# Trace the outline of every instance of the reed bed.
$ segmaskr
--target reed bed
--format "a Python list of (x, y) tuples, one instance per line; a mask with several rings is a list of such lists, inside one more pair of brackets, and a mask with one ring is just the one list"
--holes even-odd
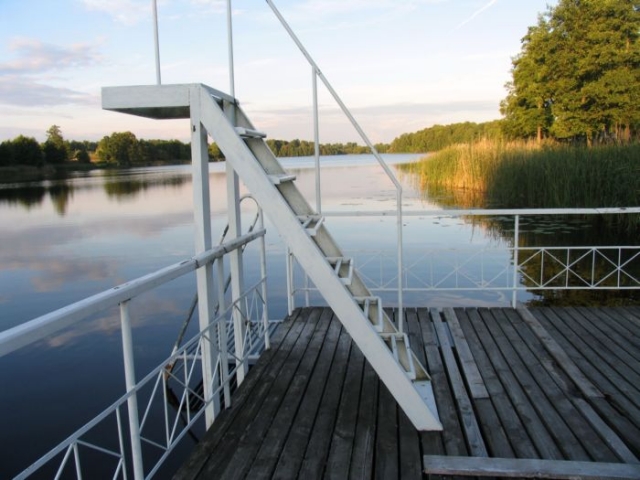
[(426, 188), (441, 188), (471, 190), (483, 192), (489, 203), (499, 205), (505, 208), (559, 208), (640, 206), (640, 145), (636, 144), (599, 146), (591, 148), (550, 143), (481, 141), (473, 144), (457, 145), (441, 150), (409, 168), (413, 172), (419, 174), (421, 185)]

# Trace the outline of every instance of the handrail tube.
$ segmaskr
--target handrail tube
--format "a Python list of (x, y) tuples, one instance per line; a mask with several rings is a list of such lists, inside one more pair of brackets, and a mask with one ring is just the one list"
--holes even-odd
[[(604, 207), (602, 208), (569, 208), (547, 209), (542, 208), (536, 209), (460, 209), (438, 210), (403, 210), (403, 216), (435, 216), (450, 217), (473, 216), (511, 216), (518, 215), (522, 216), (545, 215), (599, 215), (622, 214), (636, 214), (640, 213), (640, 207)], [(398, 213), (394, 210), (380, 210), (376, 211), (327, 211), (323, 212), (323, 216), (328, 217), (346, 217), (369, 216), (394, 216)]]
[[(119, 409), (125, 406), (129, 398), (162, 373), (166, 365), (182, 355), (184, 351), (188, 350), (204, 336), (208, 334), (208, 329), (197, 333), (175, 352), (154, 368), (140, 380), (136, 384), (134, 389), (123, 394), (109, 406), (87, 423), (33, 463), (14, 478), (14, 480), (21, 480), (27, 478), (74, 443), (109, 416), (115, 412), (119, 419)], [(186, 432), (204, 413), (204, 408), (194, 415), (183, 431), (174, 439), (173, 444), (179, 442)], [(225, 317), (234, 306), (229, 304), (207, 328), (212, 329), (220, 322), (226, 321)], [(252, 289), (248, 289), (237, 301), (243, 300)], [(256, 289), (260, 281), (251, 288)], [(218, 387), (218, 391), (223, 387)]]
[(397, 196), (397, 231), (398, 275), (398, 308), (400, 312), (399, 319), (399, 329), (402, 333), (403, 314), (403, 297), (402, 293), (403, 287), (403, 265), (402, 200), (403, 191), (402, 186), (391, 169), (384, 161), (371, 141), (332, 86), (321, 71), (311, 56), (271, 0), (265, 0), (284, 28), (312, 67), (315, 72), (314, 79), (318, 76), (350, 122), (372, 153), (396, 188)]
[(0, 333), (0, 357), (5, 355), (44, 338), (83, 319), (90, 315), (114, 306), (197, 269), (252, 241), (265, 234), (266, 230), (260, 230), (240, 237), (196, 256), (125, 283), (29, 321)]

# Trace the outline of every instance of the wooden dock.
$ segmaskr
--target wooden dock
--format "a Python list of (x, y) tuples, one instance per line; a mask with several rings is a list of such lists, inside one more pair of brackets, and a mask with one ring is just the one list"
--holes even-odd
[(281, 324), (272, 340), (272, 349), (263, 354), (233, 398), (233, 406), (222, 413), (174, 479), (338, 478), (419, 479), (426, 474), (453, 475), (552, 478), (640, 478), (640, 307), (621, 308), (451, 309), (407, 309), (406, 323), (413, 349), (427, 366), (432, 377), (439, 415), (445, 429), (441, 432), (417, 432), (328, 308), (299, 309)]

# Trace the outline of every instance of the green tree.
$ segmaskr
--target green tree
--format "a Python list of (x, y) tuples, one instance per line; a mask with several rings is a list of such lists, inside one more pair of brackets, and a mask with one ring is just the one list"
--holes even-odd
[(42, 146), (45, 162), (49, 164), (60, 164), (66, 162), (69, 158), (68, 148), (62, 135), (60, 127), (56, 125), (52, 125), (47, 131), (47, 139)]
[(0, 166), (6, 166), (14, 164), (13, 147), (11, 141), (7, 140), (0, 143)]
[(640, 3), (636, 0), (560, 0), (556, 7), (550, 7), (523, 39), (522, 51), (513, 61), (513, 79), (508, 86), (509, 94), (501, 106), (506, 118), (506, 126), (521, 136), (530, 136), (533, 124), (539, 137), (545, 130), (557, 139), (583, 139), (590, 145), (594, 140), (614, 138), (627, 140), (640, 126), (640, 113), (637, 107), (640, 96)]
[(98, 143), (97, 154), (100, 161), (110, 164), (127, 167), (136, 164), (143, 163), (144, 159), (142, 149), (135, 135), (131, 132), (113, 132), (110, 136), (106, 136)]
[(41, 166), (43, 162), (43, 152), (38, 142), (32, 137), (27, 137), (20, 135), (11, 141), (11, 147), (13, 154), (12, 156), (14, 165), (15, 164), (37, 166)]
[(501, 112), (506, 118), (504, 129), (508, 136), (515, 137), (535, 137), (540, 141), (548, 133), (552, 123), (551, 107), (552, 103), (552, 93), (548, 57), (550, 52), (548, 47), (550, 32), (549, 24), (544, 17), (540, 15), (537, 25), (529, 28), (528, 32), (522, 40), (522, 52), (513, 59), (512, 81), (507, 84), (508, 96), (501, 104)]

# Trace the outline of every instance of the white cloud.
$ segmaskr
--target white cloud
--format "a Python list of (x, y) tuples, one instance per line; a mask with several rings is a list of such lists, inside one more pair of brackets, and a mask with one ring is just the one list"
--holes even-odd
[(18, 58), (12, 61), (0, 63), (0, 75), (13, 74), (29, 74), (88, 66), (98, 63), (100, 59), (93, 46), (82, 44), (78, 44), (65, 47), (44, 43), (40, 40), (28, 38), (18, 38), (11, 41), (8, 49), (17, 54)]
[(43, 84), (21, 75), (6, 75), (0, 78), (0, 104), (18, 106), (22, 107), (29, 106), (38, 106), (36, 107), (49, 106), (79, 104), (83, 105), (94, 104), (99, 105), (99, 100), (95, 97), (86, 93), (77, 91), (67, 88)]

